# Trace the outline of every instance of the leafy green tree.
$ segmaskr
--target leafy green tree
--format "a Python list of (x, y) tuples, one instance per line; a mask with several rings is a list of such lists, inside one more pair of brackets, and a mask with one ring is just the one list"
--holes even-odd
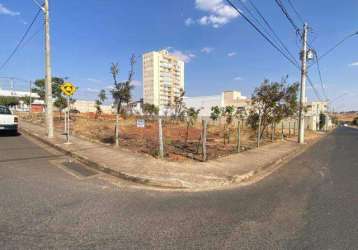
[(119, 144), (119, 117), (122, 112), (123, 114), (122, 105), (123, 104), (127, 104), (131, 101), (132, 95), (132, 91), (134, 88), (133, 84), (132, 86), (132, 82), (134, 75), (134, 66), (136, 62), (135, 56), (136, 55), (132, 54), (130, 60), (130, 69), (129, 73), (128, 78), (126, 81), (120, 82), (118, 81), (118, 77), (120, 72), (118, 63), (112, 63), (110, 69), (113, 80), (114, 87), (111, 91), (112, 96), (114, 100), (114, 104), (116, 105), (116, 127), (115, 134), (116, 146), (120, 145)]
[(230, 130), (235, 114), (235, 107), (233, 106), (227, 106), (223, 108), (221, 112), (223, 118), (225, 118), (224, 135), (224, 145), (225, 143), (225, 138), (227, 138), (227, 142), (230, 143)]
[(298, 88), (298, 84), (296, 83), (289, 85), (285, 83), (271, 82), (268, 80), (264, 80), (260, 87), (256, 88), (252, 97), (252, 106), (254, 107), (250, 112), (248, 118), (248, 122), (252, 128), (256, 129), (258, 127), (259, 115), (260, 113), (261, 117), (261, 136), (270, 124), (279, 122), (283, 119), (288, 117), (293, 116), (297, 113), (298, 109), (297, 98)]
[(21, 97), (20, 100), (23, 101), (24, 104), (29, 105), (30, 105), (31, 98), (29, 97), (31, 96), (23, 96), (25, 97)]
[(146, 115), (152, 116), (160, 114), (159, 113), (159, 108), (153, 104), (146, 103), (144, 104), (143, 105), (143, 113)]
[(7, 106), (13, 106), (18, 105), (19, 101), (16, 97), (2, 96), (0, 96), (0, 105)]
[(326, 115), (322, 113), (320, 113), (319, 118), (319, 129), (321, 130), (325, 127), (326, 123)]
[[(37, 79), (34, 83), (34, 87), (32, 88), (32, 92), (38, 94), (41, 100), (45, 100), (46, 93), (45, 90), (45, 79)], [(57, 77), (53, 77), (52, 80), (52, 92), (53, 98), (57, 99), (57, 98), (61, 97), (61, 88), (60, 90), (61, 85), (65, 82), (65, 79), (63, 78)]]
[[(65, 78), (56, 77), (52, 77), (52, 93), (54, 101), (54, 106), (58, 108), (60, 112), (61, 113), (63, 109), (67, 108), (67, 97), (65, 97), (62, 93), (61, 89), (61, 85), (65, 83)], [(41, 100), (45, 100), (46, 93), (45, 90), (45, 79), (37, 79), (34, 83), (34, 88), (32, 88), (32, 92), (38, 94)], [(70, 103), (74, 103), (76, 99), (70, 98)]]
[(194, 125), (198, 118), (200, 111), (200, 109), (196, 109), (192, 107), (188, 108), (185, 108), (184, 113), (185, 111), (185, 118), (187, 126), (186, 131), (185, 145), (186, 144), (187, 144), (188, 139), (189, 135), (189, 129)]
[(102, 112), (101, 105), (103, 105), (103, 104), (107, 98), (106, 93), (107, 92), (103, 89), (99, 92), (98, 97), (99, 98), (95, 101), (96, 113), (96, 119)]
[(358, 117), (355, 117), (352, 122), (353, 125), (358, 126)]
[(211, 108), (211, 112), (210, 117), (213, 121), (217, 121), (221, 115), (221, 110), (218, 106), (214, 106), (212, 107)]

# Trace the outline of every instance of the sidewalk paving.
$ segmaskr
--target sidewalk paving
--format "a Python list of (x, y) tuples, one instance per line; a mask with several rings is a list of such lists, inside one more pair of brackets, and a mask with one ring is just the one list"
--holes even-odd
[[(85, 163), (89, 166), (124, 179), (148, 185), (168, 188), (197, 189), (204, 189), (220, 187), (232, 184), (244, 182), (265, 171), (269, 171), (272, 166), (276, 163), (288, 158), (307, 148), (307, 145), (300, 145), (293, 141), (276, 142), (254, 149), (214, 160), (206, 162), (185, 161), (183, 162), (172, 162), (156, 159), (148, 155), (133, 152), (120, 148), (93, 142), (74, 136), (71, 137), (71, 144), (68, 145), (64, 144), (65, 138), (60, 132), (56, 131), (53, 139), (47, 139), (45, 128), (21, 120), (20, 131), (33, 137)], [(310, 140), (312, 142), (317, 141), (318, 137)]]

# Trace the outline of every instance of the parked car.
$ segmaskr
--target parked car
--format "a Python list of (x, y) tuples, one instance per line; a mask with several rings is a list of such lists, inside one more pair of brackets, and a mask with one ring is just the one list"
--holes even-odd
[(4, 106), (0, 106), (0, 132), (9, 132), (13, 134), (17, 134), (18, 128), (18, 117), (12, 114), (8, 107)]

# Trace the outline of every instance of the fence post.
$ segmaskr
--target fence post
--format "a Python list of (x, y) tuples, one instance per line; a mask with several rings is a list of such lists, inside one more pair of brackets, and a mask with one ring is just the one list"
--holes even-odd
[(237, 134), (237, 152), (240, 153), (241, 147), (241, 140), (240, 135), (241, 133), (240, 129), (241, 131), (240, 126), (240, 119), (238, 119)]
[(284, 124), (282, 120), (281, 122), (281, 139), (283, 142), (284, 138)]
[(160, 158), (164, 159), (164, 152), (163, 137), (162, 124), (162, 120), (159, 116), (158, 120), (159, 132), (159, 146), (160, 146), (159, 150), (159, 154)]
[(207, 159), (207, 150), (206, 146), (207, 136), (207, 120), (203, 119), (202, 122), (203, 131), (202, 132), (202, 149), (203, 157), (203, 161), (206, 161)]
[(260, 144), (261, 130), (261, 113), (259, 113), (259, 121), (257, 135), (257, 148), (259, 148)]
[(119, 115), (120, 114), (116, 113), (116, 118), (115, 133), (115, 146), (118, 147), (119, 145)]

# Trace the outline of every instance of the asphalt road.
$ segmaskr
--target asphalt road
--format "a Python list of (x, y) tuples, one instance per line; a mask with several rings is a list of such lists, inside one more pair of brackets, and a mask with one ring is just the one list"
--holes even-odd
[(102, 175), (83, 178), (78, 178), (57, 165), (64, 157), (55, 152), (49, 152), (23, 136), (14, 137), (0, 136), (0, 249), (210, 249), (358, 249), (358, 130), (347, 128), (339, 128), (333, 133), (265, 179), (250, 186), (217, 191), (192, 193), (145, 189)]

